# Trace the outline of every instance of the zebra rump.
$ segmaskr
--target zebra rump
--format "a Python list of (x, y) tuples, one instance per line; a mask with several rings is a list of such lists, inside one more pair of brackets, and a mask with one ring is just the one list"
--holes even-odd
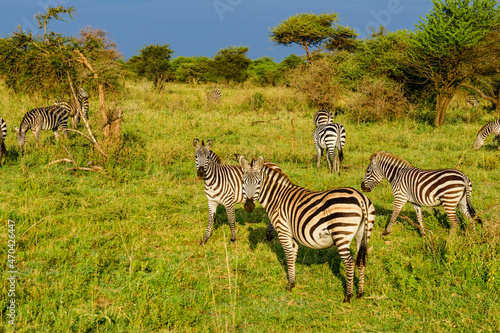
[(313, 120), (315, 127), (318, 127), (319, 125), (333, 123), (333, 119), (336, 117), (336, 113), (334, 116), (329, 109), (321, 109), (314, 114)]
[(1, 167), (5, 158), (6, 152), (5, 140), (7, 133), (7, 126), (4, 120), (0, 117), (0, 163), (0, 167)]
[(330, 123), (328, 124), (319, 124), (314, 133), (313, 132), (313, 137), (317, 154), (317, 168), (319, 168), (321, 159), (322, 151), (326, 149), (327, 153), (326, 156), (329, 167), (329, 169), (340, 174), (340, 165), (344, 159), (343, 148), (345, 144), (346, 133), (345, 132), (345, 128), (341, 125), (337, 123)]
[(68, 116), (72, 117), (72, 123), (74, 128), (78, 127), (81, 117), (88, 119), (88, 112), (89, 108), (88, 93), (84, 89), (80, 87), (77, 94), (77, 100), (71, 99), (67, 99), (56, 101), (54, 105), (61, 108), (67, 112)]

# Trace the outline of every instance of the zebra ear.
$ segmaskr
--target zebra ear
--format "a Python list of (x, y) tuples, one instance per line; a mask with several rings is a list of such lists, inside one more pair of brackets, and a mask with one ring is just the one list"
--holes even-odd
[(200, 143), (198, 139), (196, 137), (193, 141), (193, 146), (197, 148), (201, 147), (200, 146)]
[(254, 165), (254, 169), (255, 168), (259, 170), (261, 170), (264, 164), (264, 160), (262, 156), (261, 156), (255, 161)]
[(206, 144), (209, 149), (211, 149), (213, 144), (213, 141), (210, 139), (209, 138)]
[(249, 168), (250, 168), (250, 166), (246, 158), (243, 155), (239, 157), (239, 162), (242, 169), (245, 170)]

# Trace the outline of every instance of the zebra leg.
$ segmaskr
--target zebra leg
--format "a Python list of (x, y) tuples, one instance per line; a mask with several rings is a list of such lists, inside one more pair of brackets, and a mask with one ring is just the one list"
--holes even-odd
[[(350, 242), (342, 244), (338, 249), (339, 253), (344, 263), (346, 270), (347, 278), (346, 276), (347, 282), (347, 288), (344, 300), (342, 301), (345, 303), (349, 303), (353, 295), (354, 268), (355, 265), (349, 249)], [(361, 292), (364, 293), (362, 284), (360, 283), (361, 287)], [(362, 271), (363, 277), (364, 280), (364, 267), (360, 272)], [(360, 276), (360, 280), (361, 282), (361, 274)]]
[(317, 154), (317, 168), (321, 167), (320, 166), (321, 157), (322, 153), (322, 149), (316, 144), (315, 146)]
[(385, 231), (381, 234), (384, 236), (387, 236), (391, 231), (392, 227), (396, 220), (402, 208), (406, 202), (407, 201), (400, 201), (396, 199), (395, 200), (393, 211), (389, 222), (387, 226)]
[(233, 243), (236, 241), (236, 237), (235, 220), (235, 215), (233, 202), (229, 204), (225, 205), (226, 211), (228, 218), (228, 220), (230, 227), (232, 235), (231, 240)]
[(33, 132), (35, 139), (36, 143), (36, 147), (38, 150), (39, 146), (39, 140), (40, 128), (37, 128), (33, 130)]
[(275, 230), (271, 222), (269, 222), (269, 223), (266, 230), (266, 239), (267, 241), (271, 241), (274, 237), (274, 232)]
[(359, 281), (357, 297), (360, 298), (364, 295), (364, 283), (366, 263), (367, 244), (369, 237), (368, 231), (365, 225), (366, 222), (362, 222), (359, 227), (357, 232), (355, 236), (356, 240), (357, 248), (357, 252), (356, 265), (358, 269), (359, 275)]
[(450, 219), (451, 227), (450, 232), (450, 236), (453, 236), (455, 233), (456, 229), (458, 225), (458, 220), (455, 209), (456, 207), (456, 205), (451, 206), (453, 205), (447, 203), (443, 203), (443, 205), (447, 214), (449, 219)]
[(208, 222), (204, 239), (200, 242), (200, 245), (206, 244), (211, 234), (211, 231), (215, 216), (218, 203), (214, 201), (208, 201), (209, 214), (208, 217)]
[(287, 234), (279, 233), (278, 231), (278, 237), (284, 249), (286, 260), (287, 262), (288, 280), (287, 290), (291, 291), (295, 285), (295, 264), (297, 256), (298, 248), (298, 244), (294, 240), (291, 235)]
[(419, 224), (420, 232), (421, 230), (421, 235), (426, 235), (425, 229), (423, 223), (423, 219), (421, 210), (421, 206), (417, 205), (418, 204), (413, 204), (414, 208), (416, 212), (417, 218)]
[(472, 232), (475, 228), (475, 225), (476, 221), (473, 217), (469, 211), (469, 210), (467, 207), (467, 200), (466, 195), (463, 195), (463, 196), (458, 204), (458, 207), (461, 212), (467, 217), (470, 223), (470, 228)]

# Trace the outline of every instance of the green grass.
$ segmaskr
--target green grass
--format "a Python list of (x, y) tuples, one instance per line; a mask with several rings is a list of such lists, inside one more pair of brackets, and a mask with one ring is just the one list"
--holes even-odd
[[(482, 110), (473, 115), (462, 113), (462, 108), (452, 108), (443, 127), (437, 128), (412, 120), (378, 123), (358, 123), (341, 114), (336, 120), (345, 126), (347, 134), (344, 165), (340, 176), (328, 172), (325, 158), (317, 171), (312, 137), (314, 109), (289, 89), (244, 87), (223, 89), (222, 105), (208, 105), (205, 100), (206, 86), (171, 85), (161, 92), (152, 91), (148, 84), (128, 82), (121, 105), (124, 112), (124, 148), (106, 162), (82, 139), (73, 134), (65, 144), (82, 167), (91, 159), (105, 168), (101, 173), (67, 171), (64, 164), (46, 166), (49, 162), (68, 156), (48, 131), (41, 135), (41, 150), (35, 150), (33, 135), (28, 136), (27, 157), (19, 152), (12, 129), (35, 104), (26, 97), (11, 95), (2, 86), (0, 106), (9, 127), (7, 140), (8, 156), (2, 170), (0, 217), (3, 222), (1, 256), (7, 262), (7, 219), (16, 220), (18, 281), (16, 286), (17, 332), (119, 332), (182, 331), (204, 332), (361, 331), (491, 332), (500, 330), (500, 266), (499, 261), (500, 157), (490, 139), (480, 151), (473, 151), (472, 145), (479, 128), (496, 117)], [(421, 237), (417, 228), (400, 217), (387, 239), (380, 236), (392, 211), (393, 200), (390, 185), (385, 180), (368, 195), (377, 209), (376, 224), (370, 242), (364, 298), (342, 304), (345, 287), (345, 268), (335, 248), (320, 251), (300, 247), (296, 267), (297, 284), (293, 292), (286, 292), (287, 279), (284, 252), (278, 240), (265, 241), (265, 230), (269, 219), (260, 205), (253, 214), (246, 213), (241, 205), (236, 206), (237, 242), (232, 245), (225, 210), (219, 207), (211, 238), (205, 246), (198, 245), (205, 232), (208, 212), (203, 183), (196, 176), (192, 139), (214, 140), (213, 150), (227, 163), (236, 164), (234, 154), (244, 154), (247, 158), (261, 156), (278, 164), (294, 183), (316, 190), (347, 186), (359, 188), (371, 153), (382, 150), (390, 151), (418, 167), (431, 169), (459, 167), (473, 182), (472, 202), (485, 224), (470, 233), (465, 219), (455, 239), (448, 239), (449, 223), (442, 207), (424, 209), (424, 222), (431, 236)], [(9, 329), (6, 314), (7, 297), (0, 300), (2, 328)], [(413, 207), (408, 204), (401, 213), (417, 223)], [(251, 99), (259, 93), (262, 98), (258, 110)], [(93, 97), (90, 111), (95, 114), (97, 102)], [(97, 117), (91, 122), (94, 128), (100, 128)], [(7, 285), (4, 281), (1, 292), (7, 296)]]

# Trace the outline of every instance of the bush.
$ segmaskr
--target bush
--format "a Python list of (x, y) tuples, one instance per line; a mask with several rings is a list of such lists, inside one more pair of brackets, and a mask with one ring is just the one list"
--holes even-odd
[(358, 94), (358, 98), (353, 98), (349, 104), (350, 111), (348, 113), (351, 117), (359, 122), (364, 121), (380, 121), (392, 119), (401, 119), (413, 112), (413, 106), (405, 96), (403, 91), (402, 84), (391, 82), (381, 79), (365, 79), (360, 82), (357, 90)]

